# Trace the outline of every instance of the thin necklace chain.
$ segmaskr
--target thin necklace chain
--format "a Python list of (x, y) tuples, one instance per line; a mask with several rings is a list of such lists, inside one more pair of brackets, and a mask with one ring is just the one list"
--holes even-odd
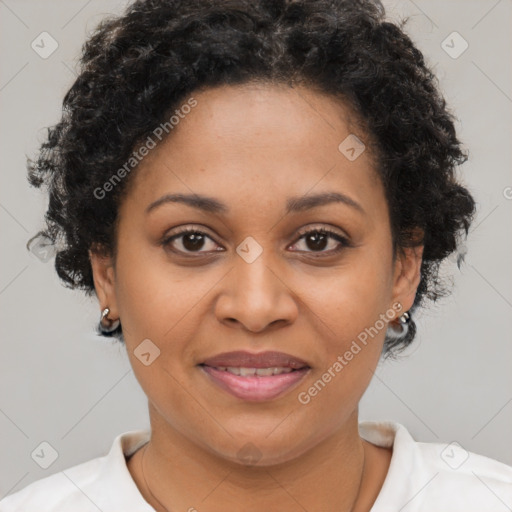
[(350, 509), (350, 512), (353, 512), (354, 508), (355, 504), (356, 506), (361, 491), (363, 480), (365, 470), (366, 458), (366, 452), (363, 445), (363, 461), (361, 475), (359, 483), (358, 490), (353, 503)]
[[(153, 493), (147, 482), (145, 475), (144, 468), (144, 459), (148, 443), (144, 446), (141, 461), (141, 467), (143, 479), (146, 487), (152, 498), (167, 512), (171, 512)], [(363, 465), (357, 494), (351, 507), (350, 512), (352, 512), (354, 507), (358, 500), (362, 485), (365, 469), (365, 464), (366, 460), (365, 451), (363, 451)]]
[(148, 445), (147, 443), (143, 448), (143, 452), (141, 460), (141, 467), (143, 479), (146, 487), (148, 491), (152, 497), (166, 512), (170, 512), (168, 508), (154, 495), (149, 486), (146, 479), (144, 471), (144, 458), (146, 453), (146, 449)]

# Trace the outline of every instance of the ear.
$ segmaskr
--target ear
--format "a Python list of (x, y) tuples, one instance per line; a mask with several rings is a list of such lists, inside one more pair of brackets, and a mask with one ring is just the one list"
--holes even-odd
[(413, 247), (397, 248), (397, 253), (394, 270), (393, 287), (393, 304), (399, 302), (404, 307), (400, 310), (400, 314), (407, 311), (412, 307), (421, 278), (421, 268), (424, 245)]
[(101, 310), (107, 307), (111, 310), (108, 316), (111, 319), (117, 319), (119, 316), (117, 301), (115, 290), (115, 270), (112, 256), (104, 254), (100, 249), (92, 249), (88, 251), (91, 264), (95, 289), (100, 305)]

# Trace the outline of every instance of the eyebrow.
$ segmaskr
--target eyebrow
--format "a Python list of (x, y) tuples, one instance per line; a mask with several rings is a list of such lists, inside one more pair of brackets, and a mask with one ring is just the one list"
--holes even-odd
[[(287, 198), (286, 207), (286, 214), (300, 212), (333, 203), (341, 203), (351, 207), (363, 214), (367, 214), (362, 206), (347, 195), (337, 192), (326, 192), (322, 193)], [(146, 209), (146, 215), (163, 204), (172, 203), (182, 203), (205, 212), (215, 214), (229, 213), (229, 209), (225, 204), (214, 198), (196, 194), (166, 194), (149, 205)]]

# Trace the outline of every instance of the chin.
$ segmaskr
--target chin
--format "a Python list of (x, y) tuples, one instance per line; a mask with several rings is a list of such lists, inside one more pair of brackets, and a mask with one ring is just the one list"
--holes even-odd
[(210, 445), (207, 449), (217, 457), (231, 462), (239, 466), (246, 467), (269, 467), (287, 463), (299, 457), (315, 446), (316, 442), (314, 439), (305, 439), (299, 436), (295, 437), (292, 432), (282, 432), (281, 435), (266, 435), (272, 430), (265, 429), (265, 434), (260, 433), (251, 437), (246, 434), (227, 438), (222, 444), (214, 446)]

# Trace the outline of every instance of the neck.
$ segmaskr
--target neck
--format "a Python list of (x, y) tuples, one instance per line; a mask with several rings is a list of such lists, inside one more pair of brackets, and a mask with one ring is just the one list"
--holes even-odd
[(264, 508), (289, 512), (300, 510), (345, 511), (361, 511), (370, 509), (380, 489), (389, 465), (383, 458), (383, 450), (363, 441), (358, 435), (357, 412), (334, 434), (300, 456), (288, 461), (266, 466), (247, 466), (227, 460), (203, 448), (167, 424), (150, 406), (152, 437), (143, 450), (139, 450), (129, 462), (128, 467), (143, 496), (157, 511), (186, 510), (202, 512), (239, 512), (241, 502), (247, 512), (258, 511)]

